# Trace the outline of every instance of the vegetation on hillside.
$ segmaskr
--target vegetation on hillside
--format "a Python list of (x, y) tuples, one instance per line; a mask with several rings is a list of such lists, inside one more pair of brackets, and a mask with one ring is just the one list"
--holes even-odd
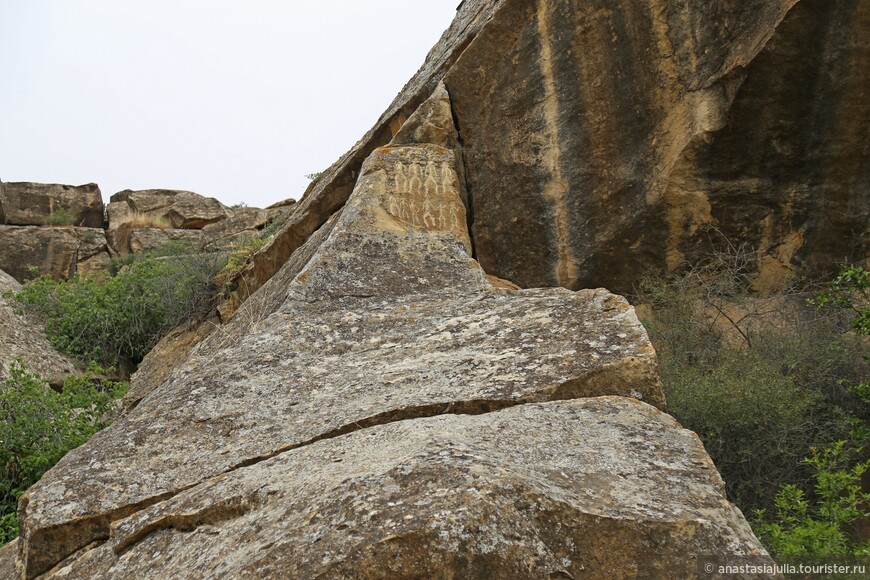
[(159, 251), (122, 257), (110, 264), (110, 276), (82, 278), (76, 277), (68, 281), (57, 281), (45, 275), (25, 285), (14, 298), (22, 309), (34, 314), (44, 322), (47, 337), (57, 349), (84, 362), (93, 361), (105, 367), (126, 368), (138, 364), (162, 337), (179, 324), (194, 320), (210, 311), (219, 288), (213, 279), (225, 264), (226, 257), (220, 253), (200, 253), (188, 245), (175, 243), (165, 246)]
[(53, 391), (44, 379), (31, 372), (20, 361), (12, 363), (9, 379), (0, 383), (0, 546), (14, 539), (18, 536), (17, 504), (19, 497), (70, 450), (84, 443), (95, 433), (109, 423), (113, 401), (123, 395), (128, 385), (124, 382), (99, 382), (94, 376), (104, 373), (103, 369), (92, 365), (82, 377), (72, 376), (66, 379), (61, 392)]
[(650, 307), (642, 318), (657, 349), (670, 412), (687, 428), (697, 432), (724, 478), (729, 496), (751, 518), (757, 534), (776, 556), (816, 556), (866, 554), (867, 546), (855, 527), (870, 515), (870, 496), (862, 491), (861, 480), (870, 464), (865, 446), (870, 439), (868, 336), (870, 332), (867, 271), (858, 266), (844, 266), (839, 276), (824, 289), (792, 288), (764, 299), (752, 292), (753, 273), (758, 265), (753, 251), (732, 247), (674, 278), (648, 277), (639, 286), (636, 301)]

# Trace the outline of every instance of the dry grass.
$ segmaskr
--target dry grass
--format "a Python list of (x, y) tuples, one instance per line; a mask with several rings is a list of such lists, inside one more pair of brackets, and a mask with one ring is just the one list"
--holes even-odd
[(168, 229), (172, 227), (168, 219), (164, 216), (159, 216), (138, 212), (132, 212), (127, 219), (123, 222), (130, 230), (144, 228), (151, 228)]

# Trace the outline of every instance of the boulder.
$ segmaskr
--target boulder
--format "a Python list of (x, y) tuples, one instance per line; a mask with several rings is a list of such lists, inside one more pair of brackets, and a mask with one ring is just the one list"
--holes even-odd
[(206, 481), (169, 499), (114, 523), (111, 539), (56, 571), (56, 576), (70, 579), (172, 577), (194, 570), (201, 577), (302, 578), (638, 578), (695, 577), (700, 573), (696, 559), (708, 554), (757, 555), (759, 563), (772, 564), (738, 510), (724, 499), (724, 485), (696, 436), (656, 409), (632, 399), (606, 397), (586, 400), (527, 405), (479, 416), (456, 414), (387, 424), (318, 442)]
[(155, 189), (138, 191), (126, 190), (113, 194), (107, 208), (109, 222), (107, 236), (115, 252), (122, 254), (129, 252), (139, 252), (153, 249), (169, 241), (182, 240), (196, 241), (197, 245), (206, 244), (206, 237), (197, 232), (206, 226), (226, 220), (229, 214), (227, 209), (217, 200), (186, 191)]
[(18, 226), (0, 226), (0, 268), (21, 282), (43, 275), (48, 275), (58, 279), (68, 279), (78, 272), (84, 276), (95, 274), (103, 270), (110, 259), (104, 230), (93, 228)]
[(289, 204), (263, 209), (250, 207), (228, 208), (229, 217), (225, 220), (204, 226), (202, 230), (203, 234), (203, 246), (210, 250), (232, 250), (253, 237), (259, 235), (267, 227), (276, 228), (286, 220), (288, 215), (293, 212), (293, 205)]
[(130, 231), (127, 239), (126, 252), (140, 253), (156, 249), (171, 242), (189, 243), (194, 248), (199, 248), (202, 242), (203, 236), (201, 232), (197, 230), (165, 229), (159, 228), (138, 228)]
[(76, 272), (77, 252), (80, 242), (73, 228), (69, 227), (59, 228), (47, 228), (36, 226), (0, 226), (0, 268), (19, 281), (23, 282), (42, 275), (48, 275), (58, 279), (68, 279)]
[(6, 293), (17, 292), (21, 287), (17, 281), (5, 272), (0, 269), (0, 382), (9, 378), (9, 369), (12, 363), (19, 359), (32, 371), (46, 378), (51, 385), (60, 386), (66, 377), (78, 372), (74, 362), (54, 349), (46, 337), (42, 325), (27, 316), (17, 314), (14, 305)]
[[(227, 219), (227, 209), (217, 200), (186, 191), (155, 189), (138, 191), (126, 190), (114, 194), (111, 198), (111, 203), (126, 202), (128, 211), (135, 215), (166, 219), (169, 226), (178, 229), (201, 229), (206, 225)], [(113, 214), (109, 216), (110, 220), (109, 227), (113, 229), (119, 226), (118, 218), (124, 215), (123, 210), (115, 210), (115, 223), (112, 222)]]
[(281, 269), (295, 251), (333, 215), (342, 208), (353, 190), (363, 162), (377, 147), (389, 144), (405, 122), (421, 105), (432, 97), (447, 70), (453, 65), (478, 32), (485, 26), (495, 10), (505, 0), (467, 0), (459, 4), (456, 17), (442, 37), (429, 53), (422, 67), (397, 96), (372, 129), (363, 136), (351, 150), (347, 152), (310, 185), (285, 224), (272, 240), (254, 255), (248, 268), (241, 272), (233, 285), (233, 292), (224, 309), (228, 312), (245, 300)]
[(21, 182), (11, 182), (2, 184), (3, 190), (0, 194), (0, 224), (19, 225), (46, 225), (52, 223), (51, 216), (61, 211), (69, 215), (69, 223), (58, 224), (102, 229), (104, 220), (104, 208), (99, 187), (94, 183), (78, 186)]
[(18, 568), (19, 561), (17, 557), (18, 547), (18, 541), (17, 539), (0, 548), (0, 577), (10, 579), (21, 577), (21, 572)]
[[(652, 406), (665, 407), (653, 349), (631, 306), (606, 290), (517, 289), (496, 287), (473, 259), (453, 152), (435, 145), (393, 146), (377, 149), (366, 162), (350, 201), (295, 261), (254, 294), (232, 319), (190, 350), (190, 355), (121, 419), (61, 461), (21, 498), (21, 565), (29, 579), (70, 558), (51, 573), (64, 578), (141, 576), (145, 565), (156, 575), (170, 577), (201, 569), (204, 576), (349, 575), (368, 577), (449, 571), (529, 577), (579, 570), (671, 571), (701, 554), (764, 554), (739, 512), (724, 499), (722, 484), (698, 440)], [(572, 400), (612, 395), (629, 398)]]

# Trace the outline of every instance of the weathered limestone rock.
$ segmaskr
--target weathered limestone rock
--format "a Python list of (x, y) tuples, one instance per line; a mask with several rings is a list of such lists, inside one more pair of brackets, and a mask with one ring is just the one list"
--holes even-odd
[(76, 228), (75, 232), (79, 239), (79, 244), (76, 257), (76, 273), (83, 277), (94, 276), (106, 272), (110, 258), (108, 242), (106, 238), (105, 230), (93, 228)]
[(102, 228), (104, 219), (103, 213), (104, 208), (99, 187), (94, 183), (78, 186), (21, 182), (3, 183), (0, 195), (0, 224), (19, 225), (44, 225), (48, 223), (48, 218), (61, 208), (72, 215), (73, 221), (70, 225), (93, 228)]
[(202, 232), (204, 234), (202, 242), (205, 249), (218, 250), (232, 250), (258, 234), (268, 226), (276, 228), (278, 223), (282, 223), (293, 210), (293, 203), (283, 206), (261, 209), (251, 207), (235, 208), (228, 208), (229, 218), (203, 227)]
[(138, 191), (124, 190), (113, 195), (107, 207), (109, 220), (108, 238), (116, 253), (139, 252), (150, 250), (171, 241), (185, 240), (194, 242), (199, 246), (206, 246), (211, 238), (198, 230), (225, 221), (231, 213), (218, 200), (201, 196), (191, 192), (159, 189)]
[(675, 270), (686, 260), (696, 261), (728, 243), (747, 243), (763, 252), (756, 288), (764, 292), (778, 288), (794, 272), (829, 271), (845, 259), (860, 263), (870, 258), (870, 152), (867, 133), (870, 122), (870, 46), (864, 33), (870, 23), (870, 0), (765, 0), (667, 3), (662, 1), (464, 0), (453, 24), (372, 130), (310, 187), (287, 225), (242, 274), (234, 303), (239, 303), (278, 271), (285, 260), (347, 199), (365, 156), (394, 137), (442, 80), (447, 86), (463, 145), (475, 255), (488, 272), (524, 286), (604, 287), (625, 292), (648, 270)]
[[(396, 550), (395, 571), (423, 558), (446, 570), (497, 570), (534, 578), (554, 566), (605, 568), (618, 558), (626, 570), (663, 570), (704, 552), (743, 554), (761, 550), (739, 513), (722, 498), (722, 485), (697, 440), (653, 408), (635, 401), (610, 399), (536, 407), (535, 403), (617, 394), (664, 406), (652, 348), (630, 305), (604, 290), (496, 289), (472, 258), (453, 152), (434, 145), (381, 147), (366, 161), (353, 195), (338, 217), (315, 237), (325, 237), (250, 299), (261, 311), (239, 310), (229, 324), (219, 327), (131, 411), (84, 446), (70, 453), (21, 499), (21, 563), (29, 578), (44, 572), (78, 551), (57, 573), (57, 577), (133, 576), (160, 550), (172, 555), (160, 573), (169, 576), (189, 569), (194, 552), (201, 551), (204, 574), (278, 575), (290, 571), (378, 577), (388, 570), (382, 550)], [(223, 544), (201, 547), (199, 534), (223, 531), (235, 547), (207, 565)], [(321, 553), (311, 547), (322, 534), (321, 525), (335, 530)], [(351, 557), (342, 562), (325, 559), (338, 546)], [(480, 416), (420, 419), (445, 414)], [(242, 499), (223, 494), (224, 484)], [(381, 491), (360, 495), (364, 486)]]
[(0, 382), (10, 377), (8, 371), (15, 359), (20, 359), (32, 371), (44, 376), (51, 385), (61, 385), (66, 377), (77, 372), (75, 364), (69, 359), (54, 349), (46, 338), (42, 326), (28, 317), (16, 314), (10, 300), (4, 296), (8, 292), (17, 292), (21, 287), (19, 283), (5, 272), (0, 269)]
[(0, 226), (0, 268), (21, 282), (43, 275), (48, 275), (60, 279), (68, 279), (76, 272), (77, 252), (80, 242), (73, 228), (47, 228), (35, 226)]
[(84, 276), (95, 274), (103, 270), (110, 259), (104, 230), (93, 228), (18, 226), (0, 226), (0, 267), (17, 280), (23, 282), (44, 274), (59, 279), (68, 279), (78, 272)]
[(455, 19), (436, 45), (429, 53), (422, 67), (397, 96), (372, 129), (349, 151), (324, 172), (321, 177), (313, 181), (284, 226), (270, 242), (255, 254), (249, 267), (242, 272), (236, 282), (233, 295), (223, 309), (229, 314), (233, 305), (239, 305), (278, 272), (294, 252), (337, 211), (344, 205), (353, 190), (363, 162), (376, 148), (390, 143), (407, 119), (427, 100), (431, 97), (448, 70), (475, 36), (487, 23), (494, 11), (504, 0), (466, 0), (459, 5)]
[(126, 409), (136, 406), (144, 397), (164, 383), (174, 369), (186, 361), (194, 347), (204, 340), (218, 327), (218, 322), (211, 320), (206, 320), (192, 327), (184, 325), (178, 327), (162, 338), (146, 356), (130, 379), (130, 387), (122, 401), (122, 407)]
[[(185, 191), (154, 189), (137, 191), (127, 190), (114, 194), (111, 198), (111, 203), (125, 202), (131, 212), (154, 217), (162, 217), (167, 219), (173, 228), (182, 229), (201, 229), (206, 225), (227, 219), (227, 210), (217, 199), (204, 197), (196, 193)], [(118, 227), (119, 223), (112, 224), (112, 214), (110, 213), (110, 228)], [(116, 215), (122, 215), (124, 211), (116, 210)]]
[(6, 578), (11, 579), (20, 577), (21, 572), (18, 568), (19, 561), (17, 557), (18, 547), (18, 539), (0, 548), (0, 578)]
[(170, 242), (187, 242), (199, 248), (203, 238), (202, 232), (197, 230), (193, 230), (150, 228), (137, 228), (130, 231), (127, 237), (127, 244), (123, 251), (127, 252), (140, 253), (155, 249)]
[(61, 578), (120, 578), (169, 577), (192, 570), (205, 577), (398, 578), (694, 577), (699, 572), (694, 558), (708, 554), (764, 554), (740, 513), (724, 499), (724, 486), (698, 439), (662, 412), (632, 399), (608, 397), (578, 401), (527, 405), (481, 416), (450, 415), (395, 423), (325, 440), (210, 480), (114, 524), (110, 540), (56, 572)]

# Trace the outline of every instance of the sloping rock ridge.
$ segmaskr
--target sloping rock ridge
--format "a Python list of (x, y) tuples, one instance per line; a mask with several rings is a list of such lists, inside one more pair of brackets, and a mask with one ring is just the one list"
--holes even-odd
[(349, 196), (363, 159), (402, 130), (402, 124), (442, 81), (446, 85), (459, 133), (475, 255), (487, 272), (523, 286), (603, 287), (626, 292), (648, 271), (673, 271), (731, 245), (747, 244), (761, 253), (755, 288), (763, 291), (781, 288), (793, 273), (831, 273), (844, 260), (862, 263), (870, 259), (870, 52), (870, 0), (741, 0), (670, 2), (662, 0), (464, 0), (454, 22), (377, 124), (309, 189), (283, 231), (259, 253), (238, 281), (237, 297), (226, 308), (228, 314), (275, 273), (288, 258)]
[(230, 323), (213, 330), (157, 388), (146, 392), (123, 418), (68, 455), (23, 496), (19, 508), (22, 533), (17, 561), (24, 575), (71, 578), (164, 576), (257, 577), (509, 576), (642, 574), (667, 575), (705, 554), (765, 554), (740, 513), (725, 500), (723, 484), (698, 440), (661, 411), (665, 404), (649, 339), (626, 300), (602, 290), (496, 288), (473, 258), (454, 151), (431, 143), (379, 147), (365, 161), (352, 196), (341, 212), (291, 260), (247, 302), (260, 310), (240, 310)]
[(20, 360), (32, 371), (44, 377), (53, 385), (61, 385), (65, 377), (78, 372), (75, 363), (54, 349), (46, 338), (42, 326), (28, 317), (17, 314), (6, 294), (17, 292), (21, 285), (13, 278), (0, 269), (0, 382), (9, 378), (9, 368), (16, 360)]

